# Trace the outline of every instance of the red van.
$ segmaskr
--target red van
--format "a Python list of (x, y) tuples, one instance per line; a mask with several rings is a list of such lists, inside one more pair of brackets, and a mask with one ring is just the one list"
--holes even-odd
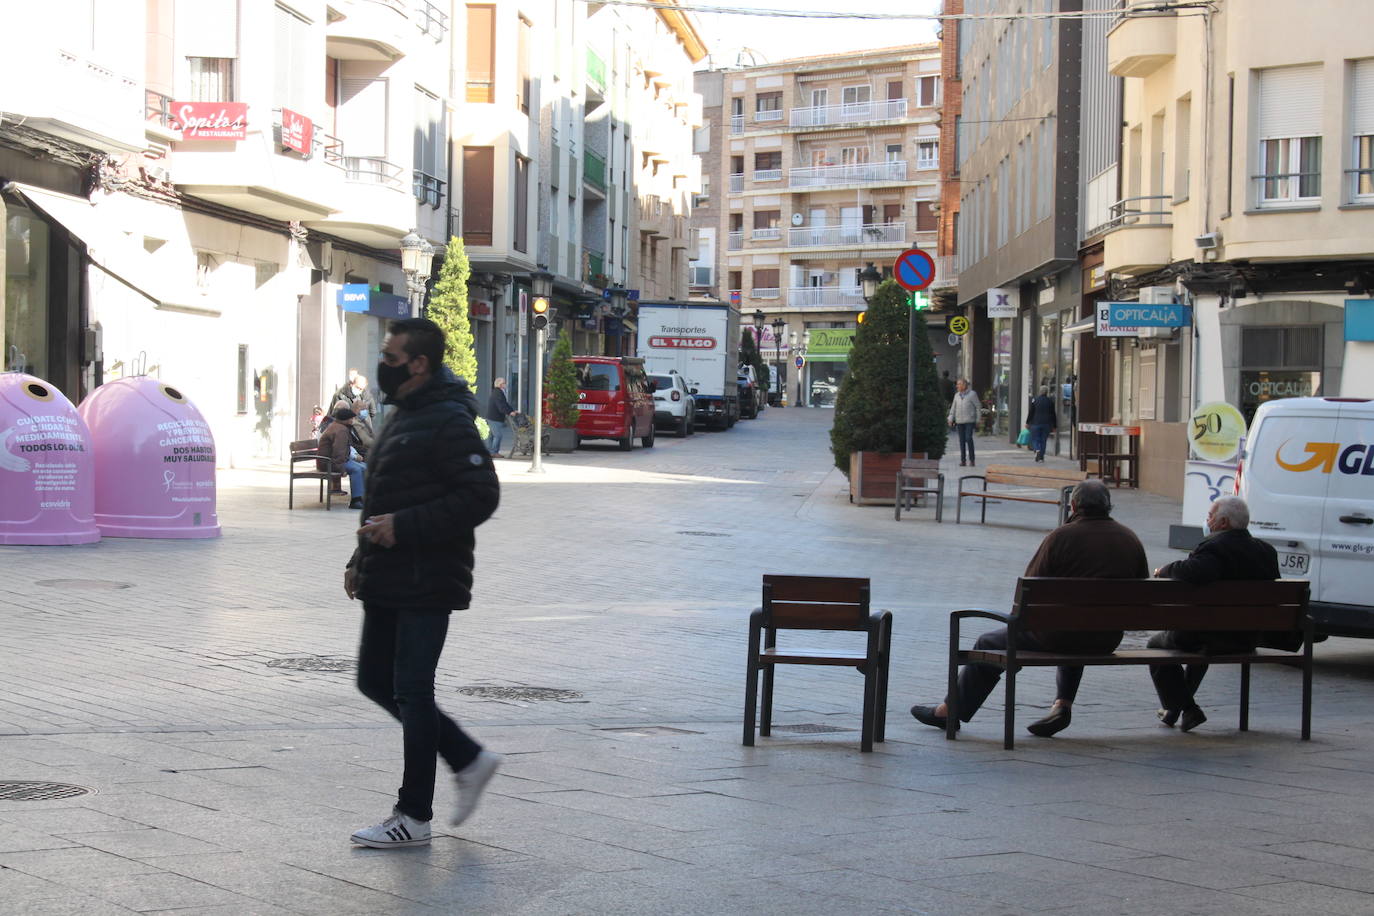
[(622, 450), (633, 450), (635, 438), (639, 438), (645, 448), (653, 447), (655, 437), (653, 387), (645, 372), (642, 359), (629, 357), (605, 357), (575, 356), (573, 361), (577, 371), (579, 392), (577, 406), (580, 412), (576, 429), (579, 440), (600, 438), (617, 440)]

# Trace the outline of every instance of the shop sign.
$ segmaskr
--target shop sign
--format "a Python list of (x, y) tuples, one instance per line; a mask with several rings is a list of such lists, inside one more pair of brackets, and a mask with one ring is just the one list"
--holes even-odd
[(313, 140), (313, 122), (308, 118), (296, 112), (286, 108), (281, 109), (281, 143), (284, 148), (299, 153), (303, 158), (311, 155)]
[(493, 317), (493, 308), (490, 302), (478, 299), (479, 300), (471, 300), (469, 304), (470, 315), (480, 320), (487, 321), (491, 321)]
[(1096, 336), (1101, 337), (1139, 337), (1139, 326), (1114, 325), (1110, 320), (1111, 306), (1119, 303), (1099, 302), (1095, 307), (1096, 324), (1095, 328)]
[(242, 140), (246, 138), (247, 103), (235, 102), (174, 102), (172, 106), (173, 127), (181, 131), (184, 140)]
[(364, 313), (368, 311), (371, 290), (367, 284), (345, 284), (336, 292), (336, 302), (339, 308), (347, 312)]
[(1199, 406), (1192, 414), (1188, 429), (1189, 443), (1193, 456), (1204, 461), (1219, 462), (1228, 462), (1237, 454), (1241, 440), (1245, 435), (1247, 427), (1244, 417), (1236, 407), (1226, 402), (1211, 402)]
[(990, 288), (987, 292), (987, 314), (990, 319), (1001, 318), (1015, 318), (1017, 314), (1019, 291), (1016, 287), (1007, 287), (1003, 288)]
[(806, 357), (812, 361), (846, 361), (853, 344), (856, 328), (846, 328), (818, 329), (814, 328), (810, 330), (810, 342), (807, 348)]
[(1320, 395), (1321, 373), (1317, 371), (1287, 370), (1243, 370), (1241, 374), (1241, 411), (1251, 418), (1260, 404), (1270, 400), (1293, 397), (1308, 397)]
[(1170, 328), (1191, 326), (1191, 307), (1177, 304), (1153, 304), (1137, 302), (1106, 302), (1098, 304), (1099, 309), (1105, 306), (1108, 310), (1108, 325), (1112, 327), (1157, 327)]
[(1349, 341), (1374, 341), (1374, 299), (1346, 299), (1344, 309), (1344, 340)]
[(367, 314), (371, 316), (386, 319), (402, 319), (411, 317), (409, 300), (405, 297), (400, 295), (371, 290), (368, 301)]

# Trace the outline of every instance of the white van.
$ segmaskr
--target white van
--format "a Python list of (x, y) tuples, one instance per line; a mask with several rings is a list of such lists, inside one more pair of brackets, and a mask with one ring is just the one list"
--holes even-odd
[(1312, 585), (1311, 612), (1320, 632), (1339, 635), (1374, 636), (1374, 399), (1292, 398), (1268, 401), (1258, 408), (1246, 440), (1236, 476), (1236, 493), (1247, 501), (1251, 515), (1250, 532), (1275, 546), (1283, 576), (1309, 579)]

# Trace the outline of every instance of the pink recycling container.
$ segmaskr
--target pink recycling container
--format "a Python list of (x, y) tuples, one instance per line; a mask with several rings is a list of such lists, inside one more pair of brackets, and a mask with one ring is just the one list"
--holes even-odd
[(102, 535), (109, 537), (176, 538), (209, 538), (221, 536), (216, 509), (215, 447), (212, 432), (198, 410), (178, 389), (146, 375), (112, 380), (93, 391), (80, 405), (79, 413), (89, 427), (95, 455), (95, 521)]
[(58, 389), (41, 379), (19, 372), (0, 373), (0, 545), (63, 545), (93, 543), (102, 537), (94, 519), (95, 496), (95, 468), (90, 432), (74, 406)]

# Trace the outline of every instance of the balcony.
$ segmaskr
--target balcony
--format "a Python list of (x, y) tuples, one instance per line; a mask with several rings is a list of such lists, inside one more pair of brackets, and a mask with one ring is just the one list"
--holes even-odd
[(744, 183), (744, 175), (742, 174), (733, 174), (729, 175), (729, 189), (731, 193), (738, 193), (742, 192)]
[(331, 0), (330, 9), (337, 17), (330, 20), (326, 27), (326, 56), (342, 60), (361, 60), (391, 63), (404, 56), (411, 25), (408, 9), (403, 0)]
[(441, 42), (449, 27), (449, 15), (429, 0), (414, 0), (413, 24), (423, 34), (429, 37), (436, 43)]
[(799, 168), (791, 169), (789, 185), (793, 188), (819, 188), (863, 184), (898, 182), (906, 180), (907, 163), (903, 160), (889, 162), (869, 163), (855, 163), (846, 165)]
[(593, 90), (604, 100), (604, 95), (606, 88), (606, 70), (604, 60), (593, 50), (588, 47), (586, 59), (586, 85)]
[(794, 309), (846, 309), (863, 307), (862, 289), (858, 287), (846, 287), (808, 286), (790, 288), (785, 291), (788, 307)]
[(609, 278), (605, 274), (604, 256), (602, 252), (587, 249), (584, 254), (585, 264), (583, 281), (591, 285), (604, 288), (608, 285)]
[(1106, 271), (1133, 274), (1146, 272), (1170, 264), (1172, 231), (1169, 196), (1131, 197), (1114, 203), (1110, 208), (1111, 218), (1106, 228), (1103, 266)]
[(743, 115), (733, 115), (730, 119), (730, 134), (735, 135), (742, 134), (744, 129), (744, 120)]
[(732, 231), (727, 234), (727, 251), (735, 251), (742, 250), (744, 234), (743, 231)]
[[(4, 124), (12, 129), (18, 124), (86, 147), (120, 156), (144, 150), (146, 143), (142, 112), (144, 108), (140, 79), (120, 74), (98, 60), (55, 49), (52, 43), (22, 41), (23, 26), (11, 26), (12, 37), (0, 58), (0, 85), (3, 89)], [(18, 6), (9, 15), (12, 20), (23, 15)], [(55, 13), (52, 19), (55, 29), (59, 24)], [(35, 9), (35, 23), (41, 14)]]
[(768, 123), (781, 121), (784, 117), (784, 112), (780, 109), (768, 109), (755, 111), (753, 119), (755, 123)]
[(881, 224), (833, 224), (789, 229), (788, 246), (793, 248), (822, 247), (904, 246), (906, 242), (906, 223), (901, 221)]
[(759, 169), (754, 171), (752, 179), (756, 182), (761, 182), (780, 181), (782, 178), (782, 171), (779, 167), (778, 169)]
[(583, 178), (586, 185), (600, 192), (601, 199), (605, 199), (605, 193), (607, 189), (605, 160), (599, 155), (587, 150), (584, 161)]
[(419, 170), (413, 170), (413, 196), (418, 203), (422, 205), (428, 204), (432, 209), (438, 209), (443, 205), (445, 181), (437, 177)]
[(791, 109), (789, 122), (791, 127), (819, 127), (860, 122), (876, 122), (905, 119), (908, 115), (908, 104), (906, 99), (798, 108)]
[(782, 229), (779, 227), (757, 227), (753, 229), (750, 237), (752, 241), (775, 241), (781, 239)]
[(957, 256), (949, 255), (940, 255), (935, 257), (936, 269), (934, 279), (930, 287), (931, 290), (952, 289), (957, 289), (958, 283)]
[(779, 298), (781, 292), (780, 288), (753, 288), (751, 291), (751, 297), (754, 299), (775, 299)]
[(375, 248), (395, 248), (398, 242), (415, 223), (416, 213), (414, 196), (405, 193), (402, 167), (381, 157), (359, 156), (345, 156), (340, 145), (336, 150), (325, 149), (325, 160), (342, 170), (345, 185), (341, 209), (322, 219), (306, 221), (306, 226)]
[(1144, 78), (1150, 75), (1176, 55), (1176, 15), (1153, 15), (1147, 14), (1131, 15), (1122, 17), (1108, 34), (1108, 69), (1112, 74), (1122, 77)]
[(662, 199), (656, 195), (649, 195), (640, 199), (640, 211), (639, 230), (642, 235), (646, 235), (656, 239), (667, 239), (672, 237), (672, 212), (671, 207), (665, 207)]

